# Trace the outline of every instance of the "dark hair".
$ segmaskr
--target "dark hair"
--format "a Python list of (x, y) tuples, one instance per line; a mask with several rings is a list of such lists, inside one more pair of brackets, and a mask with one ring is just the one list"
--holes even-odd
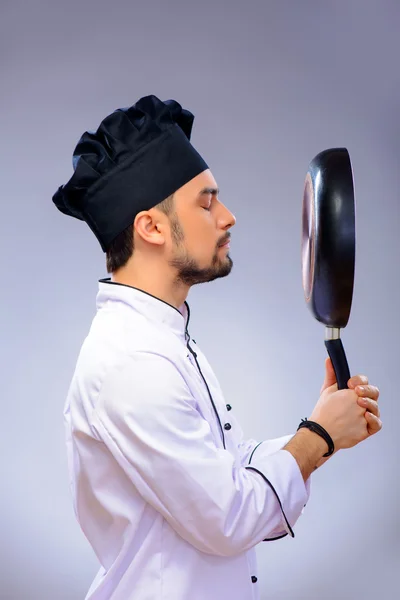
[[(106, 267), (108, 273), (112, 273), (126, 265), (126, 264), (132, 255), (134, 250), (134, 227), (132, 223), (114, 239), (110, 245), (106, 253)], [(154, 207), (158, 209), (168, 216), (172, 213), (174, 205), (174, 196), (173, 194)]]

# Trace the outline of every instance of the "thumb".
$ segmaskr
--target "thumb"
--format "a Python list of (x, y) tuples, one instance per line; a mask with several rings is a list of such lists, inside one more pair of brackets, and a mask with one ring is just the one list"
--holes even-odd
[(337, 383), (336, 376), (332, 363), (331, 359), (328, 357), (325, 361), (325, 377), (320, 393), (324, 392), (323, 391)]

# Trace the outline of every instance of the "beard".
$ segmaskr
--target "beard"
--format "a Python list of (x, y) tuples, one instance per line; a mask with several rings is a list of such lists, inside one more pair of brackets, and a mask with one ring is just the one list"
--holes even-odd
[(177, 282), (190, 286), (202, 283), (210, 282), (229, 275), (233, 266), (233, 262), (229, 254), (222, 260), (218, 253), (218, 245), (209, 267), (204, 268), (200, 268), (195, 260), (191, 257), (183, 246), (184, 234), (179, 222), (176, 218), (171, 220), (171, 227), (172, 237), (176, 247), (176, 251), (175, 255), (168, 263), (177, 270)]
[(217, 253), (213, 257), (211, 265), (206, 268), (200, 268), (195, 261), (186, 253), (180, 253), (170, 261), (170, 265), (178, 271), (177, 277), (177, 281), (186, 285), (191, 286), (202, 283), (210, 282), (219, 278), (227, 276), (232, 271), (233, 262), (228, 254), (223, 261), (220, 259)]

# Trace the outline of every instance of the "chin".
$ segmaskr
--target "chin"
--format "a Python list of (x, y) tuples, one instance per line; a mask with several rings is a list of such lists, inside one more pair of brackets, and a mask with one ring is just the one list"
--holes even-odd
[(229, 256), (230, 255), (228, 255), (225, 260), (221, 263), (215, 271), (215, 275), (212, 279), (216, 279), (228, 276), (230, 274), (233, 267), (233, 262)]
[(220, 278), (228, 276), (232, 270), (233, 262), (228, 254), (223, 261), (218, 257), (214, 258), (214, 259), (209, 267), (203, 268), (199, 267), (193, 260), (183, 260), (179, 258), (172, 261), (171, 265), (178, 269), (177, 280), (186, 285), (191, 286), (213, 281)]

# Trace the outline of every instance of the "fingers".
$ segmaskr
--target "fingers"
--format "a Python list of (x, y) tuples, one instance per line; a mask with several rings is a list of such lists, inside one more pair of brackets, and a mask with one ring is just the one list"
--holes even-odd
[(368, 377), (364, 375), (358, 375), (351, 377), (348, 381), (348, 387), (353, 390), (356, 386), (361, 385), (368, 385), (369, 381), (368, 382)]
[(382, 428), (382, 423), (380, 419), (376, 416), (370, 412), (366, 412), (365, 414), (365, 418), (367, 422), (367, 427), (368, 433), (369, 435), (373, 435), (380, 431)]
[(359, 397), (367, 397), (372, 399), (376, 401), (378, 400), (380, 394), (380, 390), (375, 386), (369, 385), (357, 385), (354, 390)]
[[(367, 424), (367, 431), (369, 436), (373, 435), (380, 431), (382, 427), (382, 422), (380, 419), (380, 412), (378, 403), (379, 389), (374, 386), (366, 385), (364, 386), (357, 386), (354, 390), (358, 393), (357, 402), (361, 408), (362, 407), (366, 409), (364, 416)], [(362, 394), (368, 394), (369, 397), (366, 397)]]
[(360, 405), (359, 406), (364, 408), (368, 411), (367, 412), (371, 413), (377, 417), (380, 418), (380, 412), (378, 402), (370, 398), (358, 397), (356, 402)]

